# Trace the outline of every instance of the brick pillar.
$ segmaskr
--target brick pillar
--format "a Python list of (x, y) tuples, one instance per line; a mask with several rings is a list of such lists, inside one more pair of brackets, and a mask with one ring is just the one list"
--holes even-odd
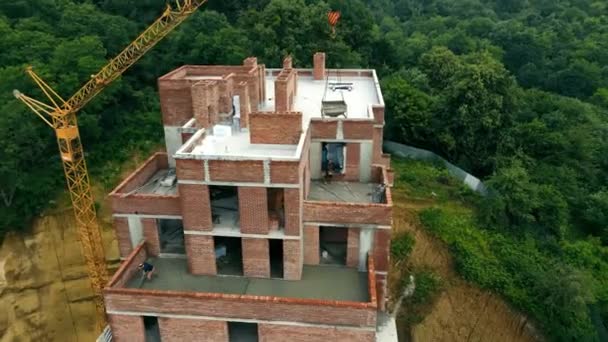
[(302, 268), (303, 264), (302, 255), (302, 240), (283, 240), (284, 268), (284, 279), (289, 280), (300, 280), (302, 275)]
[(292, 69), (293, 67), (293, 61), (291, 56), (286, 56), (283, 61), (283, 69)]
[(157, 224), (157, 220), (152, 218), (142, 218), (143, 233), (146, 244), (147, 252), (149, 256), (158, 256), (160, 253), (160, 245), (158, 228)]
[(361, 148), (360, 150), (361, 143), (346, 143), (346, 155), (345, 166), (346, 170), (345, 179), (348, 181), (359, 181), (360, 162)]
[[(275, 112), (284, 112), (289, 111), (289, 100), (288, 95), (287, 78), (277, 78), (275, 81)], [(280, 74), (279, 77), (285, 76), (284, 74)]]
[(351, 267), (358, 268), (359, 262), (359, 244), (360, 228), (348, 228), (347, 237), (347, 251), (346, 266)]
[(128, 219), (123, 217), (113, 217), (113, 224), (118, 244), (119, 253), (121, 257), (126, 258), (130, 254), (133, 249), (130, 235), (129, 228)]
[(378, 309), (381, 311), (386, 311), (386, 305), (387, 299), (386, 297), (388, 293), (387, 290), (387, 286), (386, 275), (382, 274), (377, 274), (376, 272), (376, 296)]
[(309, 265), (318, 265), (320, 261), (319, 238), (319, 226), (308, 226), (308, 225), (304, 227), (304, 264)]
[(169, 318), (165, 317), (159, 317), (158, 320), (161, 339), (164, 342), (177, 342), (186, 341), (209, 342), (229, 342), (227, 322), (223, 321), (214, 321), (199, 319)]
[(108, 320), (112, 333), (113, 341), (118, 342), (145, 342), (145, 332), (144, 328), (143, 317), (139, 316), (107, 314)]
[(185, 246), (188, 262), (189, 273), (196, 275), (216, 275), (217, 271), (214, 248), (214, 241), (212, 236), (202, 235), (197, 235), (185, 234)]
[(249, 67), (254, 68), (252, 67), (257, 67), (257, 58), (255, 57), (248, 57), (243, 61), (243, 65)]
[(284, 191), (285, 225), (285, 234), (292, 236), (300, 236), (300, 228), (302, 223), (301, 216), (302, 204), (302, 200), (301, 195), (302, 189), (298, 188), (286, 188)]
[(391, 230), (385, 229), (377, 229), (375, 233), (374, 242), (373, 252), (374, 258), (374, 263), (376, 271), (387, 272), (389, 263), (389, 250), (390, 246)]
[(197, 184), (178, 184), (178, 189), (183, 220), (184, 230), (189, 230), (208, 231), (212, 230), (212, 227), (210, 200), (209, 190), (207, 185)]
[(193, 116), (196, 121), (196, 126), (199, 128), (205, 128), (209, 127), (210, 120), (209, 115), (208, 107), (209, 105), (208, 101), (207, 86), (206, 82), (199, 82), (191, 86), (192, 108), (193, 112)]
[(324, 80), (325, 78), (325, 53), (321, 52), (318, 52), (314, 54), (313, 59), (313, 78), (316, 80)]
[(268, 239), (248, 238), (242, 238), (242, 252), (244, 276), (253, 277), (269, 278), (270, 276), (269, 243)]
[(267, 189), (262, 187), (238, 187), (239, 214), (240, 216), (240, 228), (242, 233), (259, 234), (268, 234), (270, 224), (269, 222), (267, 193)]

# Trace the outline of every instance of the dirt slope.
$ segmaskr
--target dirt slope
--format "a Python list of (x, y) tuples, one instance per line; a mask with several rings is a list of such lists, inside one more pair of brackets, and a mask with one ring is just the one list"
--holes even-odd
[[(94, 331), (94, 305), (91, 299), (92, 293), (75, 231), (72, 211), (70, 209), (38, 218), (29, 234), (9, 234), (0, 247), (0, 309), (0, 341), (94, 341), (96, 337)], [(113, 268), (117, 267), (118, 253), (113, 232), (105, 223), (103, 233), (106, 254)]]
[[(395, 205), (394, 215), (395, 225), (395, 233), (407, 231), (414, 235), (416, 241), (409, 260), (412, 266), (426, 266), (431, 268), (444, 279), (445, 288), (434, 305), (421, 323), (416, 325), (408, 332), (400, 331), (400, 340), (405, 341), (510, 341), (537, 341), (539, 338), (525, 316), (511, 309), (500, 297), (469, 284), (458, 277), (453, 268), (453, 263), (447, 247), (441, 242), (422, 229), (417, 218), (417, 210), (430, 206), (433, 202), (423, 201), (414, 201), (395, 193), (394, 201)], [(394, 289), (394, 281), (400, 277), (401, 270), (396, 269), (391, 272), (391, 281)], [(401, 310), (407, 310), (406, 306)]]

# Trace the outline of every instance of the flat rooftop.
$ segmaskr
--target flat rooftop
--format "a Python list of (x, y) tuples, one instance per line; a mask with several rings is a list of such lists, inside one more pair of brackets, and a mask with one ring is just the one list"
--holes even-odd
[(315, 201), (345, 202), (352, 203), (374, 203), (372, 193), (378, 184), (372, 183), (346, 182), (330, 182), (326, 183), (322, 181), (311, 181), (310, 191), (307, 199)]
[[(312, 75), (298, 74), (297, 94), (294, 100), (294, 111), (302, 112), (302, 125), (305, 132), (313, 118), (322, 118), (321, 111), (323, 99), (330, 100), (344, 100), (347, 106), (347, 117), (332, 118), (333, 120), (364, 119), (374, 119), (369, 106), (382, 104), (379, 86), (372, 70), (343, 70), (327, 69), (328, 80), (314, 80)], [(189, 154), (204, 157), (261, 159), (294, 160), (299, 159), (298, 145), (260, 144), (250, 144), (250, 132), (246, 129), (235, 131), (230, 136), (223, 136), (209, 132), (192, 150)], [(259, 111), (272, 112), (275, 108), (274, 90), (276, 75), (281, 69), (266, 69), (266, 97), (260, 107)], [(183, 77), (190, 80), (216, 79), (220, 76), (200, 76), (194, 73)], [(349, 84), (348, 89), (338, 90), (331, 87), (333, 83)], [(303, 72), (312, 73), (310, 69), (299, 69)]]
[[(341, 76), (340, 72), (347, 73), (357, 72), (359, 70), (343, 70), (327, 69), (328, 76), (328, 80), (315, 80), (310, 76), (299, 74), (297, 85), (297, 94), (294, 100), (294, 111), (299, 111), (303, 113), (303, 127), (306, 128), (312, 118), (322, 118), (321, 109), (323, 99), (330, 100), (338, 100), (343, 98), (347, 106), (347, 115), (346, 119), (373, 119), (373, 115), (369, 110), (369, 105), (381, 104), (378, 92), (379, 90), (375, 78), (370, 76)], [(275, 104), (274, 93), (274, 84), (276, 77), (272, 75), (272, 71), (278, 71), (273, 69), (267, 69), (266, 84), (266, 98), (260, 109), (262, 111), (274, 111)], [(351, 83), (351, 90), (331, 90), (329, 86), (333, 83)]]
[(242, 130), (235, 132), (230, 136), (223, 136), (210, 135), (206, 136), (200, 144), (194, 147), (192, 153), (201, 155), (226, 156), (234, 155), (235, 156), (246, 156), (252, 158), (267, 158), (271, 156), (277, 158), (297, 158), (297, 145), (260, 144), (251, 144), (249, 139), (250, 135), (248, 130)]
[(284, 297), (291, 298), (318, 299), (344, 301), (369, 302), (368, 283), (368, 276), (366, 272), (359, 272), (355, 269), (338, 266), (303, 266), (302, 280), (294, 281), (275, 279), (252, 278), (237, 276), (202, 276), (189, 274), (187, 270), (187, 260), (176, 258), (151, 258), (147, 260), (158, 269), (158, 274), (151, 280), (142, 281), (139, 275), (134, 276), (127, 284), (126, 288), (139, 288), (146, 289), (235, 294)]

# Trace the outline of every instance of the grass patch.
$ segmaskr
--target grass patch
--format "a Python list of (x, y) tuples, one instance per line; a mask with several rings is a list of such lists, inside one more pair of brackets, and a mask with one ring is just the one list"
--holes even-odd
[(391, 249), (391, 256), (397, 263), (407, 260), (413, 249), (415, 242), (415, 240), (412, 234), (408, 232), (406, 232), (392, 237), (390, 251)]
[(415, 288), (412, 295), (404, 299), (400, 313), (399, 318), (400, 323), (410, 327), (423, 321), (432, 308), (443, 288), (443, 281), (441, 277), (428, 268), (415, 268), (402, 279), (402, 286), (404, 289), (409, 285), (410, 279), (410, 275), (414, 276)]

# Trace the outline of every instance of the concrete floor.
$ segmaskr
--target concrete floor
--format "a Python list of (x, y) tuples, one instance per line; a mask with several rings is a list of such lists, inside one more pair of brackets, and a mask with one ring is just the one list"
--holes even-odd
[(359, 203), (373, 203), (372, 198), (372, 193), (377, 184), (371, 183), (345, 182), (330, 182), (326, 184), (321, 181), (312, 181), (308, 200), (340, 202)]
[(127, 283), (127, 288), (137, 288), (152, 289), (237, 294), (260, 295), (296, 298), (319, 299), (365, 302), (369, 301), (367, 272), (359, 272), (355, 269), (338, 266), (304, 266), (301, 280), (296, 281), (228, 276), (198, 276), (189, 274), (187, 270), (187, 263), (186, 259), (164, 258), (152, 258), (147, 261), (157, 268), (157, 273), (152, 280), (142, 281), (141, 276), (136, 276)]
[(162, 186), (160, 183), (169, 172), (169, 169), (160, 169), (142, 185), (133, 192), (139, 194), (144, 194), (167, 195), (177, 195), (177, 183), (171, 186)]

